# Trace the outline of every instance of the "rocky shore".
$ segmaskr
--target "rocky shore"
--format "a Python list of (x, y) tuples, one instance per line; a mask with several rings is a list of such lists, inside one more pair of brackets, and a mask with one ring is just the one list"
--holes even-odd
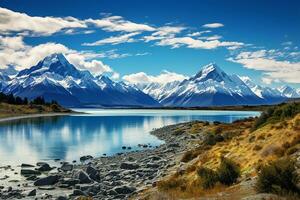
[[(130, 147), (123, 147), (117, 155), (107, 157), (93, 158), (90, 156), (84, 156), (80, 158), (82, 163), (78, 164), (56, 161), (60, 162), (59, 167), (53, 167), (43, 161), (34, 165), (28, 164), (22, 164), (20, 172), (14, 172), (22, 174), (25, 180), (15, 180), (14, 186), (0, 186), (0, 199), (76, 199), (83, 196), (90, 197), (94, 199), (126, 199), (142, 191), (147, 188), (155, 187), (157, 180), (165, 176), (175, 169), (180, 163), (179, 159), (181, 154), (187, 150), (193, 139), (186, 135), (178, 132), (178, 128), (183, 129), (188, 123), (174, 125), (168, 126), (155, 130), (151, 133), (160, 139), (166, 141), (162, 146), (152, 147), (147, 144), (140, 144), (143, 150), (122, 153), (122, 149), (130, 149)], [(10, 166), (2, 166), (2, 170), (14, 171)], [(4, 179), (8, 177), (1, 177)]]

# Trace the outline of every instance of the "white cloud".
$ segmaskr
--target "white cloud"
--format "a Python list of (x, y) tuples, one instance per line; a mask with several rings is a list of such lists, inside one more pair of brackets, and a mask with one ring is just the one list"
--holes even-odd
[(131, 38), (134, 36), (140, 34), (140, 32), (131, 32), (133, 33), (123, 34), (125, 35), (114, 36), (100, 40), (97, 41), (92, 43), (84, 43), (81, 45), (86, 46), (98, 46), (106, 44), (110, 44), (114, 45), (122, 43), (130, 43), (135, 41), (135, 39)]
[(84, 21), (88, 23), (88, 24), (92, 24), (103, 29), (104, 30), (112, 32), (117, 31), (132, 32), (149, 31), (153, 31), (156, 29), (146, 24), (142, 24), (136, 23), (126, 20), (122, 19), (124, 18), (120, 16), (111, 16), (100, 19), (88, 19)]
[(164, 26), (162, 27), (157, 28), (157, 31), (152, 34), (152, 36), (162, 36), (173, 35), (179, 33), (187, 28), (179, 26)]
[(200, 36), (205, 33), (209, 33), (212, 31), (209, 30), (205, 30), (207, 31), (194, 32), (186, 35), (192, 37)]
[(47, 56), (54, 53), (64, 53), (69, 62), (79, 69), (83, 69), (88, 70), (96, 74), (100, 74), (108, 72), (111, 73), (115, 73), (112, 69), (101, 61), (97, 59), (101, 55), (91, 52), (79, 52), (75, 50), (70, 49), (62, 44), (54, 43), (47, 43), (34, 46), (25, 45), (23, 42), (22, 37), (19, 36), (15, 37), (0, 37), (0, 68), (6, 68), (10, 65), (15, 66), (16, 70), (21, 70), (29, 68), (37, 64), (41, 60)]
[(160, 83), (165, 83), (175, 81), (181, 81), (188, 78), (188, 77), (181, 74), (178, 74), (174, 72), (171, 72), (164, 70), (162, 73), (156, 76), (150, 75), (148, 75), (144, 72), (140, 72), (123, 76), (122, 79), (126, 81), (127, 82), (134, 84), (143, 83), (153, 83), (151, 82)]
[(300, 83), (300, 62), (293, 62), (286, 60), (278, 59), (283, 55), (275, 50), (258, 50), (260, 51), (248, 52), (242, 52), (234, 57), (228, 58), (228, 60), (237, 63), (242, 64), (245, 68), (262, 71), (264, 75), (263, 82), (267, 83), (271, 83), (273, 81), (277, 80), (290, 83)]
[(87, 28), (84, 22), (75, 18), (71, 17), (59, 18), (61, 17), (33, 17), (28, 15), (24, 13), (15, 12), (4, 8), (0, 8), (0, 34), (8, 34), (11, 32), (24, 32), (25, 34), (42, 35), (50, 35), (52, 34), (68, 28)]
[(198, 49), (214, 49), (220, 47), (226, 47), (239, 46), (243, 46), (244, 44), (245, 43), (237, 42), (222, 41), (216, 40), (205, 41), (197, 39), (196, 39), (189, 37), (176, 37), (172, 38), (164, 38), (157, 42), (156, 44), (160, 46), (170, 46), (173, 48), (177, 48), (183, 46), (185, 46), (189, 48)]
[(101, 74), (109, 72), (113, 72), (113, 71), (110, 67), (99, 60), (91, 60), (86, 58), (84, 54), (75, 52), (73, 53), (68, 53), (66, 56), (67, 60), (72, 64), (78, 68), (82, 70), (88, 70), (94, 74)]
[(22, 36), (12, 37), (6, 37), (0, 36), (0, 48), (3, 49), (7, 49), (5, 48), (12, 49), (22, 49), (26, 46), (25, 45), (23, 41), (23, 37)]
[(31, 16), (24, 13), (17, 12), (4, 8), (0, 8), (0, 34), (7, 35), (12, 33), (16, 33), (23, 36), (48, 36), (61, 31), (67, 34), (73, 34), (78, 33), (89, 34), (94, 32), (94, 30), (78, 31), (76, 29), (80, 28), (97, 27), (103, 30), (111, 32), (133, 32), (154, 31), (157, 29), (150, 26), (150, 25), (132, 22), (127, 20), (120, 16), (113, 16), (105, 17), (101, 19), (79, 19), (72, 17), (57, 17), (47, 16), (43, 17), (37, 16)]
[(222, 36), (216, 35), (212, 35), (214, 36), (201, 37), (198, 39), (212, 40), (218, 40), (222, 38)]
[(218, 28), (223, 27), (225, 26), (221, 23), (212, 23), (208, 24), (205, 24), (201, 27), (208, 28)]
[(111, 78), (115, 80), (119, 79), (120, 75), (119, 73), (115, 72), (114, 72), (111, 77)]
[(265, 77), (263, 77), (262, 80), (263, 83), (268, 84), (268, 85), (272, 83), (272, 79)]

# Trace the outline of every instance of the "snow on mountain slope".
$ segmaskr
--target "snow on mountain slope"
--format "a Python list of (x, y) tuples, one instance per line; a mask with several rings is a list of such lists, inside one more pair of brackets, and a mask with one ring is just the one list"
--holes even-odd
[(107, 76), (95, 77), (88, 71), (79, 70), (69, 63), (65, 57), (61, 54), (53, 54), (48, 56), (31, 68), (20, 71), (2, 90), (6, 93), (12, 93), (19, 96), (31, 99), (42, 95), (47, 101), (56, 100), (64, 106), (159, 106), (158, 102), (148, 95), (137, 89), (127, 85), (124, 83), (118, 83), (111, 80)]
[(172, 81), (174, 82), (160, 83), (152, 83), (145, 85), (134, 85), (143, 91), (144, 93), (148, 94), (154, 98), (155, 99), (159, 101), (160, 101), (165, 98), (172, 93), (175, 88), (180, 84), (180, 81)]
[(298, 98), (300, 97), (300, 93), (298, 92), (297, 91), (297, 90), (289, 86), (283, 86), (277, 89), (281, 92), (281, 94), (284, 96), (288, 98)]
[(263, 100), (255, 95), (243, 81), (239, 79), (239, 77), (234, 75), (232, 76), (227, 75), (226, 73), (215, 64), (210, 64), (203, 67), (201, 71), (194, 76), (187, 80), (183, 81), (174, 88), (172, 89), (170, 93), (160, 100), (163, 105), (174, 106), (217, 106), (226, 105), (259, 104), (263, 103)]
[(285, 100), (285, 96), (283, 96), (279, 90), (273, 88), (267, 87), (263, 87), (254, 83), (249, 77), (244, 76), (239, 78), (260, 98), (264, 99), (266, 104), (275, 103), (279, 103)]

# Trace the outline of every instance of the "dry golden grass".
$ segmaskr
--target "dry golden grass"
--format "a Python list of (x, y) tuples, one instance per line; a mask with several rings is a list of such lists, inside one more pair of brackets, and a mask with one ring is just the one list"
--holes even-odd
[(62, 107), (55, 105), (15, 105), (4, 103), (0, 103), (0, 118), (10, 117), (22, 115), (33, 114), (51, 113), (58, 112), (70, 112), (70, 110), (62, 108)]
[(269, 124), (252, 132), (251, 129), (254, 119), (234, 122), (233, 124), (204, 125), (201, 123), (192, 125), (190, 130), (185, 131), (192, 134), (202, 131), (207, 133), (220, 134), (225, 135), (229, 133), (230, 137), (222, 142), (218, 142), (214, 145), (202, 151), (198, 148), (187, 153), (185, 161), (189, 162), (189, 158), (196, 158), (192, 165), (188, 167), (183, 174), (176, 173), (158, 183), (158, 192), (154, 192), (155, 195), (164, 196), (160, 199), (168, 199), (165, 197), (170, 197), (170, 199), (204, 197), (214, 196), (221, 191), (231, 194), (231, 199), (235, 197), (238, 199), (247, 193), (254, 194), (255, 190), (249, 189), (247, 191), (236, 186), (226, 187), (219, 184), (213, 188), (205, 191), (200, 185), (201, 181), (197, 174), (197, 170), (200, 166), (216, 170), (220, 163), (220, 157), (224, 156), (234, 161), (240, 165), (243, 178), (256, 176), (256, 169), (262, 164), (279, 158), (285, 155), (291, 154), (300, 148), (300, 113), (292, 119), (273, 124)]

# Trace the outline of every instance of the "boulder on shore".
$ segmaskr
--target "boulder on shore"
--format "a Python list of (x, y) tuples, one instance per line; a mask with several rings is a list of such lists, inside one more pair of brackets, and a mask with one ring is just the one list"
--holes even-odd
[(54, 185), (55, 184), (59, 181), (60, 177), (59, 175), (53, 175), (49, 176), (46, 177), (42, 178), (41, 178), (35, 181), (34, 184), (36, 186)]

